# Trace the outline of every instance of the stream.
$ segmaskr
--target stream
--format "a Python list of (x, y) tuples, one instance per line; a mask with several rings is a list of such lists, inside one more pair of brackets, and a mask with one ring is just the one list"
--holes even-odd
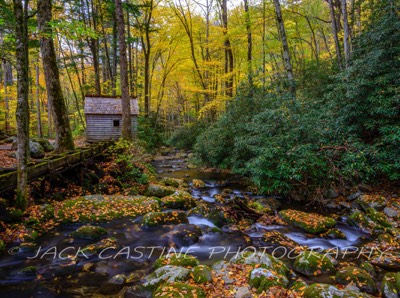
[[(140, 223), (141, 217), (112, 220), (98, 225), (108, 230), (108, 237), (113, 237), (112, 249), (108, 249), (101, 257), (98, 253), (83, 253), (78, 249), (93, 244), (93, 240), (74, 240), (70, 234), (83, 224), (63, 225), (36, 240), (35, 247), (8, 247), (8, 253), (0, 258), (0, 297), (92, 297), (96, 295), (101, 284), (116, 274), (125, 274), (132, 285), (138, 283), (141, 278), (150, 271), (153, 263), (160, 255), (166, 253), (165, 248), (171, 246), (173, 232), (176, 227), (167, 225), (149, 229), (142, 229)], [(347, 248), (361, 245), (366, 239), (366, 235), (360, 231), (347, 225), (344, 217), (336, 227), (345, 234), (346, 239), (335, 239), (313, 238), (294, 227), (281, 225), (266, 225), (256, 223), (244, 233), (236, 230), (222, 228), (221, 232), (214, 232), (215, 224), (200, 215), (189, 215), (189, 225), (197, 225), (203, 231), (197, 243), (187, 246), (178, 242), (175, 246), (176, 252), (187, 252), (196, 256), (202, 264), (210, 265), (229, 256), (248, 245), (248, 238), (255, 244), (266, 231), (278, 231), (300, 245), (312, 248), (328, 249), (337, 247), (342, 250)], [(232, 190), (231, 196), (247, 196), (251, 198), (261, 198), (247, 192), (236, 176), (214, 172), (206, 173), (196, 169), (188, 169), (185, 158), (166, 157), (155, 160), (153, 164), (159, 177), (184, 178), (190, 183), (194, 179), (202, 179), (207, 186), (201, 190), (190, 187), (192, 197), (216, 205), (215, 196), (227, 188)], [(286, 202), (278, 197), (282, 204), (282, 209), (288, 208), (306, 211), (315, 211), (313, 207), (308, 207), (296, 202)], [(23, 269), (29, 266), (35, 266), (38, 270), (34, 273)]]

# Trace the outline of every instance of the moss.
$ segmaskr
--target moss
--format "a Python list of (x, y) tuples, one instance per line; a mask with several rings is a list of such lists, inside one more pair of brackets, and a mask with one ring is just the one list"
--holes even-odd
[(396, 273), (390, 272), (391, 273), (386, 273), (382, 281), (381, 292), (382, 290), (383, 297), (388, 298), (397, 298), (400, 292), (400, 272)]
[(152, 297), (156, 297), (183, 298), (181, 297), (190, 298), (206, 298), (206, 295), (204, 291), (200, 287), (192, 286), (184, 283), (178, 282), (174, 282), (176, 283), (161, 286), (155, 291)]
[(187, 210), (195, 207), (196, 206), (196, 202), (194, 198), (188, 193), (183, 191), (178, 191), (172, 195), (164, 197), (161, 200), (161, 206), (166, 208)]
[(356, 292), (348, 290), (341, 290), (336, 287), (332, 285), (326, 284), (315, 283), (306, 288), (304, 292), (304, 298), (328, 298), (326, 297), (335, 298), (368, 298), (371, 297), (367, 294), (365, 294), (360, 292)]
[(298, 295), (303, 296), (305, 291), (306, 290), (308, 286), (306, 282), (305, 281), (301, 279), (298, 279), (294, 281), (290, 288), (290, 290), (291, 290), (297, 293)]
[(107, 234), (107, 232), (104, 228), (96, 226), (86, 225), (84, 226), (82, 226), (79, 228), (72, 234), (74, 238), (85, 239), (87, 239), (92, 240), (101, 238), (103, 235)]
[(384, 229), (381, 227), (377, 224), (369, 219), (363, 212), (359, 211), (356, 211), (350, 215), (347, 220), (348, 224), (352, 226), (355, 226), (361, 229), (370, 233), (372, 233), (376, 230), (380, 230)]
[(175, 193), (176, 189), (175, 188), (162, 185), (158, 184), (150, 183), (144, 193), (145, 196), (150, 197), (156, 197), (160, 198), (171, 195), (174, 193)]
[(384, 213), (376, 211), (374, 208), (370, 208), (366, 209), (367, 216), (373, 221), (378, 224), (384, 227), (391, 227), (392, 225), (388, 222), (386, 217), (384, 214)]
[(307, 213), (295, 210), (289, 210), (283, 210), (279, 212), (280, 217), (286, 222), (307, 232), (313, 234), (317, 234), (322, 233), (335, 226), (337, 222), (333, 218), (327, 217), (314, 213)]
[(205, 182), (199, 179), (193, 179), (192, 184), (194, 188), (199, 188), (197, 189), (203, 188), (207, 187), (206, 186)]
[(286, 287), (288, 284), (288, 280), (286, 276), (274, 270), (263, 268), (255, 268), (250, 272), (249, 279), (249, 285), (254, 288), (256, 288), (258, 293), (260, 293), (265, 290), (267, 290), (271, 287), (278, 286)]
[(3, 240), (0, 239), (0, 254), (2, 254), (5, 250), (6, 246)]
[(26, 275), (33, 275), (37, 273), (37, 267), (35, 266), (30, 266), (23, 268), (20, 272), (21, 274)]
[(298, 256), (295, 261), (293, 265), (294, 270), (302, 274), (309, 276), (317, 275), (322, 274), (331, 273), (335, 271), (335, 267), (332, 261), (325, 255), (319, 254), (315, 252), (309, 251), (305, 251)]
[(90, 196), (71, 199), (55, 204), (57, 210), (56, 215), (56, 219), (64, 223), (75, 222), (94, 222), (105, 221), (130, 216), (134, 217), (140, 215), (153, 211), (160, 211), (159, 202), (152, 198), (137, 196), (133, 197), (127, 196), (96, 196)]
[(321, 235), (321, 236), (333, 239), (346, 239), (346, 235), (340, 230), (336, 228), (331, 228), (333, 229), (330, 229)]
[(192, 268), (199, 265), (199, 262), (196, 257), (186, 254), (169, 254), (164, 256), (163, 256), (156, 260), (154, 266), (156, 269), (167, 265), (173, 265), (188, 268)]
[(177, 188), (182, 187), (186, 187), (187, 185), (185, 181), (181, 179), (172, 178), (166, 177), (164, 177), (161, 181), (165, 186), (169, 186)]
[(188, 219), (186, 213), (182, 211), (168, 211), (166, 212), (150, 212), (144, 215), (142, 219), (142, 226), (147, 227), (152, 227), (167, 224), (173, 224), (188, 223)]
[(249, 207), (260, 213), (266, 214), (267, 213), (271, 213), (272, 211), (272, 210), (269, 205), (264, 205), (261, 203), (257, 201), (253, 202), (251, 202), (249, 203)]
[(192, 275), (191, 273), (193, 280), (197, 283), (204, 283), (208, 282), (212, 280), (212, 272), (210, 267), (203, 265), (199, 265), (194, 267), (193, 267), (192, 271)]
[(216, 208), (212, 210), (211, 210), (208, 215), (207, 218), (218, 227), (221, 227), (225, 225), (232, 224), (234, 223), (234, 219), (227, 213), (223, 210), (220, 208)]
[(351, 283), (355, 284), (361, 290), (371, 294), (377, 294), (378, 290), (374, 281), (370, 276), (369, 273), (362, 269), (355, 267), (349, 267), (344, 268), (336, 273), (335, 278), (336, 282), (343, 285), (347, 285)]

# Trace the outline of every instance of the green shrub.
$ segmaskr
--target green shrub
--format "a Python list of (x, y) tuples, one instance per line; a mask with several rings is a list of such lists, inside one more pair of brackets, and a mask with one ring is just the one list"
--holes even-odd
[(170, 138), (168, 139), (167, 144), (174, 147), (181, 149), (193, 149), (192, 147), (196, 141), (196, 137), (202, 132), (206, 129), (206, 124), (202, 122), (193, 122), (195, 123), (188, 124), (182, 127), (175, 130)]

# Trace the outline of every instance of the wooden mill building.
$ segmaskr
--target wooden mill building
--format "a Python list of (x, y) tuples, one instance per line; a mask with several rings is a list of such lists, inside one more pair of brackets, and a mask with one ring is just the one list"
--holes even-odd
[[(121, 137), (122, 125), (122, 107), (121, 98), (116, 97), (96, 96), (85, 96), (84, 111), (86, 119), (86, 136), (88, 142), (94, 142), (117, 139)], [(132, 98), (130, 103), (131, 109), (131, 114), (132, 132), (135, 133), (137, 129), (137, 119), (139, 112), (138, 101), (136, 98)]]

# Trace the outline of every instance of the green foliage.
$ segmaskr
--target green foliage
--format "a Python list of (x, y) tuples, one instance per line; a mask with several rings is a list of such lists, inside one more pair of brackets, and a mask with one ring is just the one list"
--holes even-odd
[(302, 190), (311, 195), (323, 196), (323, 190), (333, 187), (342, 188), (347, 184), (353, 184), (363, 181), (375, 181), (377, 177), (387, 177), (394, 180), (400, 178), (400, 98), (399, 94), (400, 76), (400, 21), (394, 12), (389, 10), (374, 19), (369, 30), (360, 35), (355, 43), (352, 64), (344, 71), (333, 77), (335, 69), (328, 65), (308, 65), (299, 81), (298, 96), (295, 102), (286, 94), (271, 92), (263, 92), (255, 88), (250, 92), (244, 89), (232, 102), (225, 113), (217, 122), (198, 137), (195, 146), (196, 157), (210, 166), (227, 167), (232, 168), (235, 172), (249, 176), (262, 192), (268, 193), (277, 192), (285, 193)]
[(196, 141), (196, 137), (205, 130), (206, 126), (206, 124), (202, 122), (196, 122), (188, 124), (184, 126), (174, 131), (174, 132), (167, 142), (168, 145), (173, 146), (180, 149), (193, 149), (193, 145), (194, 145)]
[(143, 141), (143, 145), (144, 145), (146, 149), (151, 151), (160, 146), (163, 145), (163, 139), (162, 135), (163, 131), (163, 127), (156, 119), (155, 115), (149, 115), (149, 117), (145, 117), (141, 116), (138, 117), (138, 138)]

